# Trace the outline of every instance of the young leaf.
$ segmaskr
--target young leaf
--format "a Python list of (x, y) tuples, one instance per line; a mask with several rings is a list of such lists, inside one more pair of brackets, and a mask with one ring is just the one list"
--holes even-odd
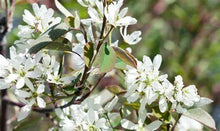
[(74, 24), (75, 18), (71, 16), (67, 17), (66, 17), (64, 21), (69, 27), (73, 27), (74, 29)]
[(193, 108), (195, 109), (191, 109), (189, 110), (185, 113), (183, 115), (193, 119), (210, 128), (216, 130), (216, 127), (215, 122), (211, 116), (207, 112), (200, 108)]
[(104, 44), (102, 44), (100, 52), (101, 61), (100, 62), (101, 66), (100, 64), (100, 72), (102, 73), (111, 71), (114, 67), (115, 65), (116, 59), (116, 55), (113, 48), (106, 43)]
[(117, 95), (121, 94), (126, 93), (126, 90), (122, 89), (120, 86), (116, 85), (111, 85), (113, 86), (108, 86), (107, 89), (114, 94), (118, 94)]
[(36, 53), (42, 49), (47, 49), (61, 51), (72, 51), (72, 45), (69, 41), (68, 39), (64, 38), (61, 37), (54, 41), (44, 42), (38, 44), (30, 48), (29, 52), (32, 53)]
[(33, 45), (29, 50), (29, 53), (32, 54), (32, 53), (36, 53), (47, 46), (49, 44), (53, 41), (54, 41), (60, 37), (65, 34), (69, 31), (69, 29), (66, 25), (65, 23), (60, 23), (55, 25), (50, 28), (38, 38), (32, 42), (32, 46)]
[(115, 68), (123, 70), (125, 70), (127, 65), (122, 61), (118, 58), (117, 59), (115, 64)]
[(55, 50), (62, 51), (72, 51), (72, 46), (71, 42), (67, 39), (62, 37), (61, 37), (56, 40), (51, 42), (50, 41), (46, 47), (45, 45), (45, 49)]
[(57, 0), (55, 0), (55, 4), (56, 6), (59, 10), (61, 12), (67, 17), (69, 16), (73, 16), (61, 3)]
[(80, 19), (79, 15), (77, 11), (75, 11), (75, 15), (74, 26), (77, 30), (78, 29), (80, 28)]
[(195, 103), (196, 108), (197, 107), (200, 107), (211, 103), (214, 101), (210, 99), (205, 97), (201, 97), (199, 102)]
[(113, 48), (116, 53), (117, 57), (121, 59), (122, 61), (128, 65), (133, 66), (131, 67), (137, 68), (137, 63), (133, 56), (126, 51), (118, 47), (114, 46), (113, 47)]
[(91, 42), (87, 43), (84, 47), (84, 58), (86, 66), (89, 67), (90, 65), (90, 63), (93, 57), (94, 53), (94, 44)]
[(55, 40), (61, 36), (65, 34), (70, 31), (69, 27), (64, 23), (61, 23), (57, 24), (48, 29), (46, 32), (41, 35), (42, 36), (48, 36), (52, 41)]

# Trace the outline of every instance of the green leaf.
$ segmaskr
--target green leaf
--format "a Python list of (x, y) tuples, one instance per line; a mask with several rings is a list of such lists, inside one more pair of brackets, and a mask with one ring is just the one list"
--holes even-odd
[(116, 59), (116, 55), (113, 48), (106, 43), (104, 44), (102, 44), (100, 52), (101, 61), (100, 62), (101, 66), (100, 64), (100, 72), (103, 73), (111, 71), (114, 67), (115, 65)]
[(121, 59), (124, 63), (131, 66), (135, 68), (137, 68), (137, 63), (134, 57), (134, 56), (131, 55), (131, 54), (124, 50), (118, 47), (113, 46), (113, 48), (116, 53), (117, 57)]
[(67, 17), (69, 16), (73, 16), (61, 3), (57, 0), (55, 0), (55, 4), (56, 6), (59, 10), (61, 12)]
[(211, 116), (207, 112), (200, 108), (194, 108), (196, 109), (192, 109), (188, 110), (185, 114), (184, 112), (183, 115), (193, 119), (210, 128), (216, 130), (216, 127), (215, 122)]
[(127, 65), (122, 61), (118, 58), (117, 59), (115, 64), (115, 68), (123, 70), (125, 70)]
[(47, 44), (47, 46), (45, 46), (45, 49), (55, 50), (62, 51), (72, 51), (72, 44), (71, 43), (68, 39), (61, 37), (56, 40), (51, 42), (49, 42)]
[(76, 91), (77, 89), (75, 87), (79, 81), (82, 75), (82, 73), (80, 73), (74, 81), (73, 79), (73, 82), (71, 84), (67, 85), (64, 87), (62, 88), (65, 90), (69, 92), (70, 93), (72, 93)]
[(27, 119), (23, 121), (20, 123), (18, 123), (18, 126), (17, 124), (13, 130), (16, 131), (22, 131), (27, 130), (33, 128), (33, 126), (37, 125), (40, 121), (41, 119), (41, 117), (39, 117), (35, 118), (37, 117), (32, 118), (34, 117)]
[(64, 21), (69, 27), (73, 27), (74, 29), (74, 24), (75, 18), (71, 16), (67, 17), (64, 19)]
[(48, 29), (46, 32), (41, 35), (42, 36), (48, 36), (52, 41), (55, 40), (61, 36), (65, 34), (70, 31), (69, 27), (64, 23), (61, 23), (57, 24)]
[(116, 85), (111, 85), (113, 86), (108, 86), (107, 89), (114, 94), (119, 95), (127, 92), (125, 91), (127, 90), (122, 89), (120, 86)]
[(54, 41), (61, 37), (62, 35), (66, 34), (69, 30), (69, 29), (65, 23), (60, 23), (55, 25), (50, 28), (44, 33), (35, 40), (32, 43), (33, 46), (29, 49), (29, 53), (32, 54), (32, 53), (36, 53), (50, 44)]
[(140, 106), (140, 104), (138, 103), (134, 103), (136, 102), (131, 103), (125, 102), (124, 105), (131, 107), (136, 110), (139, 110)]
[(86, 66), (89, 67), (94, 54), (94, 44), (91, 42), (87, 43), (84, 47), (84, 58)]

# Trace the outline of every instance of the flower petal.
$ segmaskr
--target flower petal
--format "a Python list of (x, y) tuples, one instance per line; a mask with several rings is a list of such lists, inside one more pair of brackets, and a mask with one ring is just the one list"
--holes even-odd
[(45, 89), (45, 85), (41, 84), (40, 84), (37, 89), (37, 94), (39, 94), (43, 93)]
[(26, 106), (22, 107), (20, 111), (17, 115), (17, 121), (21, 121), (22, 120), (28, 116), (30, 114), (32, 105), (24, 105)]
[(130, 121), (126, 119), (122, 119), (121, 122), (121, 126), (126, 129), (133, 130), (135, 130), (139, 127), (137, 125)]
[(26, 78), (22, 77), (19, 79), (18, 80), (16, 84), (16, 88), (18, 89), (22, 88), (25, 84), (25, 79)]
[(37, 103), (40, 108), (45, 108), (46, 107), (46, 103), (41, 97), (37, 97)]
[(162, 61), (162, 56), (160, 55), (156, 55), (154, 58), (153, 62), (154, 68), (154, 69), (158, 70), (160, 68)]

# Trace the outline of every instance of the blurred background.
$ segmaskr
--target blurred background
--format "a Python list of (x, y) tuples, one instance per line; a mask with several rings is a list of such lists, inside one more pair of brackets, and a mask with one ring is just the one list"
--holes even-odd
[[(163, 63), (161, 69), (162, 72), (168, 74), (171, 81), (173, 81), (175, 76), (179, 74), (183, 76), (185, 85), (194, 84), (199, 88), (199, 94), (202, 96), (208, 97), (214, 100), (214, 103), (207, 108), (214, 118), (220, 130), (220, 0), (124, 0), (125, 2), (124, 7), (129, 7), (129, 11), (128, 15), (135, 17), (139, 22), (135, 25), (130, 27), (129, 30), (131, 32), (135, 30), (141, 30), (143, 39), (140, 43), (131, 47), (133, 50), (132, 54), (141, 60), (143, 55), (147, 55), (152, 58), (157, 54), (161, 54), (163, 57)], [(31, 3), (38, 2), (56, 10), (56, 16), (64, 17), (56, 9), (53, 0), (17, 0), (15, 8), (13, 23), (13, 29), (7, 34), (7, 46), (12, 45), (15, 40), (18, 39), (17, 34), (18, 31), (17, 26), (24, 23), (22, 20), (22, 16), (24, 9), (31, 9)], [(31, 127), (30, 124), (30, 120), (24, 122), (29, 122), (29, 126), (24, 127), (15, 122), (11, 124), (13, 126), (17, 125), (17, 130), (29, 130), (32, 126), (31, 130), (43, 130), (48, 127), (51, 123), (47, 124), (42, 124), (50, 118), (39, 118), (39, 120), (34, 117)], [(87, 18), (87, 12), (85, 8), (81, 6), (74, 0), (61, 0), (60, 2), (71, 12), (78, 10), (81, 17), (83, 18)], [(4, 17), (4, 8), (1, 4), (0, 9), (0, 16)], [(113, 40), (120, 39), (117, 31), (115, 36), (113, 34)], [(125, 48), (127, 45), (118, 45)], [(34, 124), (37, 128), (33, 128)]]

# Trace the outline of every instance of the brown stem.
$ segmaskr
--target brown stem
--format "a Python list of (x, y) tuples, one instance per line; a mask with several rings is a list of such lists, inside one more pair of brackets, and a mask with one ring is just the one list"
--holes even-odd
[(176, 126), (177, 126), (178, 122), (181, 117), (181, 114), (179, 114), (177, 119), (175, 123), (171, 129), (171, 131), (174, 131)]
[[(2, 18), (1, 21), (1, 26), (5, 27), (3, 28), (5, 29), (1, 32), (0, 33), (0, 51), (1, 55), (6, 56), (5, 51), (4, 44), (2, 42), (6, 35), (9, 30), (9, 27), (12, 23), (13, 17), (13, 13), (16, 1), (17, 0), (12, 0), (11, 2), (10, 11), (8, 8), (9, 5), (8, 0), (5, 0), (5, 18)], [(0, 120), (1, 126), (0, 130), (2, 131), (6, 131), (7, 129), (7, 110), (8, 112), (7, 105), (7, 101), (4, 100), (4, 99), (7, 95), (7, 91), (6, 89), (1, 91), (1, 116)]]

